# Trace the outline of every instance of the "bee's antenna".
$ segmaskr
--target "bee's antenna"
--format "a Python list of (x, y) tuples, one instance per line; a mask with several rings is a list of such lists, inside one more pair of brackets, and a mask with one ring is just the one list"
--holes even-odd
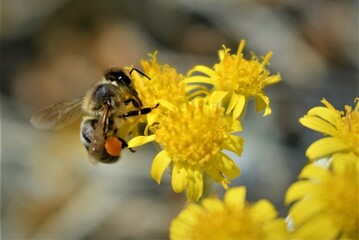
[(132, 68), (129, 73), (131, 75), (132, 72), (135, 71), (142, 75), (150, 80), (152, 79), (145, 74), (136, 68)]

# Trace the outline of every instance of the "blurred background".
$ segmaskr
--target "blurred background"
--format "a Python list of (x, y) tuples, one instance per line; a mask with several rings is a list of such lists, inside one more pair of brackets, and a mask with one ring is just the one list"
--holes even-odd
[[(283, 80), (280, 84), (268, 87), (265, 91), (271, 99), (272, 115), (265, 118), (254, 112), (253, 103), (249, 106), (243, 123), (244, 131), (239, 134), (246, 140), (242, 157), (234, 157), (243, 174), (230, 186), (247, 185), (249, 202), (267, 198), (275, 204), (281, 216), (285, 217), (286, 211), (283, 202), (286, 189), (296, 179), (299, 172), (306, 163), (305, 148), (321, 135), (302, 127), (297, 120), (312, 107), (321, 105), (320, 100), (324, 97), (337, 108), (342, 109), (345, 104), (354, 105), (353, 99), (358, 95), (358, 1), (300, 1), (268, 0), (226, 1), (202, 0), (154, 0), (150, 1), (122, 0), (51, 0), (1, 0), (1, 93), (1, 239), (168, 239), (168, 229), (171, 221), (180, 211), (185, 204), (185, 195), (172, 192), (169, 173), (165, 175), (159, 187), (150, 177), (151, 161), (158, 151), (150, 144), (136, 149), (136, 154), (124, 149), (120, 162), (110, 165), (99, 164), (94, 166), (88, 161), (86, 152), (79, 138), (79, 121), (62, 131), (42, 131), (32, 127), (29, 120), (32, 114), (44, 106), (54, 103), (71, 100), (81, 96), (99, 79), (106, 68), (134, 65), (139, 68), (140, 59), (148, 59), (148, 54), (158, 50), (160, 63), (168, 63), (184, 74), (197, 63), (211, 66), (218, 61), (217, 52), (223, 44), (236, 52), (239, 41), (244, 38), (247, 42), (244, 52), (254, 51), (257, 56), (264, 56), (269, 50), (274, 52), (269, 69), (274, 73), (280, 72)], [(214, 193), (223, 196), (223, 189), (215, 183)]]

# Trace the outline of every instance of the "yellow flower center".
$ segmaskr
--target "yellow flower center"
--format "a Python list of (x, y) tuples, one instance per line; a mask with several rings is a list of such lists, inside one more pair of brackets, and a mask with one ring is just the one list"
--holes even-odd
[(168, 153), (174, 163), (179, 163), (186, 164), (193, 166), (198, 165), (202, 165), (210, 161), (212, 157), (220, 152), (222, 148), (221, 146), (228, 140), (230, 134), (229, 129), (228, 118), (224, 118), (223, 113), (223, 109), (217, 106), (212, 106), (206, 105), (201, 99), (197, 99), (192, 102), (188, 103), (182, 107), (169, 112), (161, 121), (161, 125), (158, 130), (154, 130), (156, 137), (156, 141), (160, 143)]
[(261, 239), (261, 224), (253, 219), (249, 213), (248, 209), (244, 209), (240, 212), (234, 212), (229, 209), (222, 209), (217, 211), (202, 211), (197, 217), (196, 222), (191, 228), (192, 231), (189, 234), (191, 239)]
[(237, 55), (230, 55), (229, 49), (225, 49), (219, 52), (221, 60), (220, 62), (214, 66), (214, 69), (217, 74), (218, 82), (220, 89), (226, 91), (233, 91), (237, 94), (248, 96), (252, 96), (257, 94), (261, 92), (264, 87), (269, 83), (270, 78), (276, 78), (280, 76), (270, 76), (270, 73), (265, 67), (271, 57), (271, 53), (268, 53), (264, 58), (262, 63), (259, 62), (257, 57), (253, 54), (251, 60), (247, 60), (243, 58), (242, 50), (244, 44), (241, 43)]
[(348, 235), (356, 234), (358, 230), (358, 172), (353, 169), (348, 169), (344, 172), (340, 173), (333, 173), (333, 177), (328, 179), (324, 184), (324, 192), (322, 195), (323, 201), (327, 203), (328, 207), (326, 208), (331, 217), (335, 222), (335, 226), (341, 227), (343, 233)]
[(359, 102), (358, 102), (353, 112), (351, 106), (345, 106), (346, 113), (341, 113), (342, 117), (341, 118), (338, 122), (337, 128), (338, 130), (339, 137), (349, 145), (354, 153), (359, 154), (359, 114), (358, 110), (359, 106)]
[(168, 65), (159, 65), (156, 59), (156, 52), (152, 57), (151, 62), (142, 60), (141, 63), (144, 73), (152, 80), (149, 80), (143, 76), (139, 74), (134, 75), (134, 80), (136, 88), (140, 98), (145, 106), (152, 106), (162, 101), (160, 100), (165, 100), (175, 105), (177, 105), (185, 100), (186, 96), (184, 79), (183, 75), (177, 73), (176, 69)]

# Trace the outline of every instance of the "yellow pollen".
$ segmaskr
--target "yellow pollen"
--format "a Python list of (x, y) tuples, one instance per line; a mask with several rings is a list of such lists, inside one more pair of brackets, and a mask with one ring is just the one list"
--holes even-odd
[(328, 179), (328, 181), (324, 182), (324, 191), (322, 195), (323, 201), (327, 203), (328, 207), (326, 208), (334, 221), (336, 226), (341, 226), (343, 231), (350, 234), (356, 232), (358, 227), (358, 176), (357, 171), (348, 168), (346, 172), (340, 173), (334, 173), (332, 178)]
[(248, 211), (247, 212), (245, 208), (242, 212), (234, 212), (229, 209), (224, 208), (217, 211), (209, 212), (211, 211), (203, 212), (197, 216), (196, 222), (192, 228), (191, 234), (192, 239), (210, 239), (215, 236), (219, 236), (223, 239), (236, 239), (241, 236), (245, 238), (252, 239), (260, 239), (260, 224), (254, 221), (251, 217)]
[(134, 74), (135, 86), (140, 98), (143, 102), (144, 106), (145, 105), (151, 106), (158, 103), (162, 100), (165, 100), (175, 105), (179, 105), (181, 103), (186, 99), (185, 84), (183, 81), (185, 77), (182, 75), (177, 73), (176, 69), (166, 64), (162, 65), (158, 64), (156, 57), (157, 52), (152, 55), (152, 59), (149, 61), (142, 60), (141, 63), (144, 73), (152, 80), (149, 80), (143, 76), (139, 74)]
[(161, 125), (157, 131), (155, 131), (156, 141), (161, 144), (170, 156), (174, 163), (178, 163), (187, 164), (191, 166), (199, 165), (201, 166), (210, 161), (210, 159), (221, 151), (222, 147), (221, 147), (229, 138), (229, 125), (223, 115), (223, 109), (219, 107), (206, 105), (202, 100), (197, 99), (172, 112), (170, 111), (161, 121)]
[(259, 62), (257, 57), (252, 53), (252, 58), (249, 60), (244, 59), (241, 52), (243, 49), (243, 44), (241, 43), (239, 47), (237, 55), (230, 55), (229, 50), (225, 48), (219, 54), (223, 56), (222, 61), (214, 66), (214, 69), (220, 79), (219, 84), (220, 89), (226, 91), (233, 91), (237, 94), (243, 94), (241, 95), (251, 96), (260, 93), (265, 86), (265, 81), (271, 77), (269, 71), (264, 67), (267, 65), (272, 54), (271, 52), (266, 55), (261, 63)]
[(338, 122), (338, 126), (337, 126), (339, 137), (347, 143), (351, 148), (354, 153), (358, 155), (359, 153), (359, 114), (358, 110), (359, 102), (353, 112), (351, 106), (345, 106), (346, 114), (342, 113), (342, 117), (341, 118)]

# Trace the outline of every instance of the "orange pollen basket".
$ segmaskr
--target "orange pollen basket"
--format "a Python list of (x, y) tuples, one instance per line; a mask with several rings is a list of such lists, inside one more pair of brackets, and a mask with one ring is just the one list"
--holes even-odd
[(120, 156), (122, 148), (122, 143), (117, 137), (111, 136), (106, 139), (105, 146), (106, 151), (112, 156)]

